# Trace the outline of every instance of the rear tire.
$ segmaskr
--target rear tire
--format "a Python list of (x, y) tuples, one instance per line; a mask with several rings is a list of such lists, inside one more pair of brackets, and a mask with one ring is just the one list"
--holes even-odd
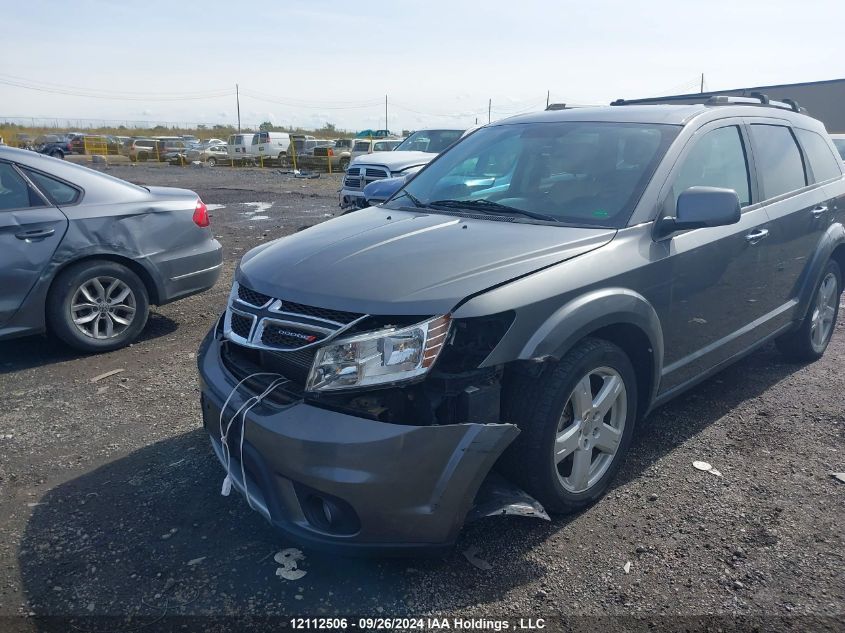
[(148, 318), (149, 302), (147, 290), (140, 278), (131, 270), (124, 265), (106, 260), (91, 260), (70, 266), (54, 280), (46, 304), (46, 316), (50, 331), (68, 345), (84, 352), (105, 352), (120, 348), (134, 341), (143, 329)]
[(339, 163), (340, 169), (344, 172), (348, 169), (350, 161), (348, 158), (342, 158)]
[(503, 398), (503, 421), (517, 423), (522, 432), (501, 458), (500, 465), (507, 474), (541, 502), (549, 512), (564, 513), (579, 511), (603, 496), (623, 462), (631, 441), (637, 414), (637, 385), (635, 372), (627, 355), (616, 345), (602, 339), (586, 338), (538, 377), (514, 373), (507, 376)]
[(208, 165), (213, 167), (217, 165), (217, 161), (216, 158), (212, 157), (209, 157), (206, 162), (207, 164)]
[(776, 340), (777, 348), (787, 360), (795, 362), (812, 362), (822, 357), (832, 337), (836, 325), (842, 289), (842, 272), (836, 261), (830, 260), (827, 264), (813, 294), (807, 313), (798, 329), (783, 335)]
[(54, 150), (50, 153), (50, 157), (51, 156), (58, 159), (64, 159), (64, 154), (62, 151), (58, 150)]

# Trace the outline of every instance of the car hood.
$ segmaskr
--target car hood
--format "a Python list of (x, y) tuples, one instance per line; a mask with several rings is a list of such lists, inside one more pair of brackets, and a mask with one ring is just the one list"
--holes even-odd
[(248, 287), (271, 296), (314, 306), (361, 313), (392, 315), (426, 315), (447, 313), (466, 297), (597, 248), (610, 241), (617, 232), (613, 229), (560, 227), (457, 217), (432, 213), (400, 211), (371, 207), (323, 223), (260, 247), (245, 255), (236, 273), (236, 279)]
[(377, 165), (386, 167), (392, 172), (400, 171), (409, 167), (427, 164), (438, 155), (433, 153), (414, 151), (390, 151), (388, 152), (379, 152), (358, 156), (352, 160), (351, 166), (368, 165)]

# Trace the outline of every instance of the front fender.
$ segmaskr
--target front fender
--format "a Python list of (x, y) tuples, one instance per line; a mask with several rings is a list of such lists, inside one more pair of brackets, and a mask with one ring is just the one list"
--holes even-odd
[(593, 290), (569, 300), (538, 323), (530, 313), (523, 314), (518, 310), (515, 320), (499, 344), (481, 365), (488, 366), (519, 360), (560, 359), (580, 340), (608, 326), (627, 325), (635, 327), (643, 333), (648, 340), (652, 359), (651, 392), (649, 402), (653, 401), (659, 385), (664, 355), (664, 341), (661, 324), (657, 313), (645, 297), (630, 289), (621, 287), (612, 287)]
[(663, 336), (659, 319), (654, 309), (642, 295), (626, 288), (603, 288), (577, 297), (562, 306), (548, 317), (526, 342), (519, 355), (519, 359), (530, 359), (547, 357), (560, 358), (578, 341), (591, 333), (608, 326), (619, 324), (631, 324), (642, 330), (649, 339), (655, 357), (662, 365), (663, 351)]

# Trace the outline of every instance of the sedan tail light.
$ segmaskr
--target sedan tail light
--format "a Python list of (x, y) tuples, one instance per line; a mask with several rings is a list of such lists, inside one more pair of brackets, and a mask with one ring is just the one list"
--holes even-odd
[(198, 198), (193, 216), (193, 220), (196, 225), (200, 227), (208, 227), (210, 223), (207, 206)]

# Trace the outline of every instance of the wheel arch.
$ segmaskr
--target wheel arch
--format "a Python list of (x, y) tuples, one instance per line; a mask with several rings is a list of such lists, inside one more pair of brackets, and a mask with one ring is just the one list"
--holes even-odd
[(662, 368), (664, 351), (662, 329), (658, 315), (649, 302), (640, 294), (626, 288), (608, 288), (588, 293), (569, 302), (553, 313), (532, 336), (522, 349), (519, 358), (523, 360), (559, 360), (579, 342), (588, 337), (601, 338), (619, 346), (630, 358), (638, 377), (638, 413), (645, 416), (656, 397)]
[(798, 282), (799, 288), (797, 293), (798, 299), (797, 318), (796, 327), (800, 326), (806, 315), (816, 287), (820, 280), (825, 267), (831, 259), (837, 262), (843, 274), (845, 274), (845, 228), (842, 224), (837, 222), (829, 226), (820, 240), (816, 250)]
[(102, 260), (109, 261), (126, 266), (140, 278), (146, 289), (149, 297), (149, 304), (158, 305), (162, 293), (153, 275), (143, 264), (136, 260), (126, 256), (114, 253), (91, 253), (62, 263), (58, 268), (53, 271), (45, 297), (49, 295), (59, 275), (70, 267), (84, 262)]

